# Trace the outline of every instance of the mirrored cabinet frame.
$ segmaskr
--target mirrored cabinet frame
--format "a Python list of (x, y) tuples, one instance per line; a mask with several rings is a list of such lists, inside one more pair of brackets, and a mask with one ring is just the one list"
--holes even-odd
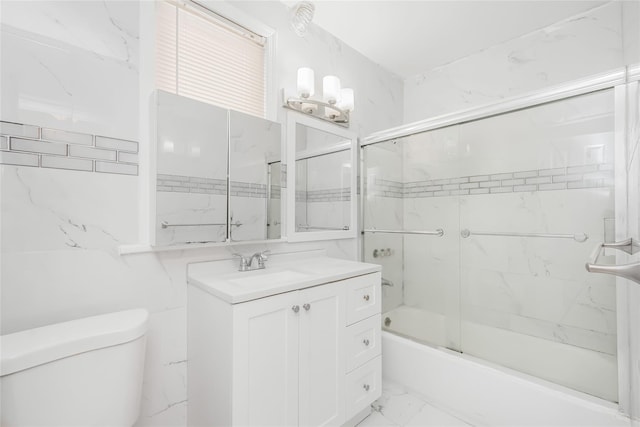
[[(242, 244), (269, 243), (283, 242), (287, 240), (283, 228), (279, 238), (251, 239), (237, 240), (230, 238), (233, 234), (233, 227), (239, 223), (237, 219), (231, 217), (232, 209), (230, 205), (233, 195), (232, 184), (234, 180), (234, 171), (230, 170), (231, 164), (232, 136), (230, 131), (232, 115), (240, 116), (245, 115), (253, 121), (254, 117), (226, 109), (226, 118), (227, 134), (225, 143), (226, 149), (226, 159), (227, 167), (225, 175), (226, 183), (226, 203), (225, 212), (226, 224), (224, 241), (215, 241), (179, 242), (168, 244), (158, 242), (156, 232), (162, 224), (162, 219), (158, 217), (157, 205), (158, 201), (158, 195), (157, 178), (159, 170), (158, 150), (159, 96), (157, 90), (151, 100), (150, 121), (150, 142), (148, 175), (149, 207), (148, 216), (146, 221), (149, 232), (149, 238), (147, 244), (135, 245), (127, 245), (120, 248), (120, 253), (130, 253), (150, 251), (181, 250), (190, 248), (216, 247)], [(255, 120), (262, 120), (266, 123), (270, 123), (281, 127), (279, 154), (280, 154), (281, 164), (285, 164), (284, 160), (286, 153), (284, 137), (285, 137), (284, 127), (279, 123), (255, 117)], [(286, 198), (283, 190), (280, 206), (280, 212), (286, 212)], [(268, 204), (271, 198), (267, 197), (264, 202)], [(280, 221), (284, 227), (284, 217)], [(265, 233), (266, 238), (269, 233)]]
[[(294, 112), (287, 112), (286, 138), (287, 164), (287, 195), (286, 218), (287, 240), (291, 242), (322, 240), (357, 238), (357, 169), (358, 139), (355, 133), (334, 124), (328, 123)], [(317, 227), (313, 224), (307, 224), (307, 230), (301, 232), (296, 220), (296, 193), (301, 190), (296, 188), (297, 166), (297, 161), (304, 159), (311, 159), (336, 153), (346, 153), (349, 159), (351, 172), (349, 176), (349, 203), (348, 212), (349, 224), (344, 227)], [(297, 150), (299, 135), (297, 135), (299, 127), (303, 127), (339, 138), (340, 142), (307, 150)], [(338, 172), (326, 170), (321, 173), (332, 174)]]

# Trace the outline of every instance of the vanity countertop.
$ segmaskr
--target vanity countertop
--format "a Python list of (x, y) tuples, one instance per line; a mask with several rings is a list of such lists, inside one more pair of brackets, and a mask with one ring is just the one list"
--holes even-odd
[(345, 260), (323, 256), (314, 256), (308, 257), (293, 254), (274, 256), (267, 261), (265, 269), (242, 272), (237, 271), (238, 267), (238, 260), (232, 260), (214, 261), (190, 264), (188, 270), (188, 283), (201, 289), (231, 304), (240, 303), (277, 294), (310, 287), (362, 275), (381, 271), (380, 265)]

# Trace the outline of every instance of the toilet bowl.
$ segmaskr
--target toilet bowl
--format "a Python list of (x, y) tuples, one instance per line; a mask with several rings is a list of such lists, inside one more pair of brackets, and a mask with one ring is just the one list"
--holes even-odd
[(147, 326), (148, 312), (142, 309), (136, 309), (70, 321), (6, 335), (0, 337), (0, 423), (3, 427), (26, 426), (108, 426), (131, 427), (139, 417), (145, 350), (145, 335)]

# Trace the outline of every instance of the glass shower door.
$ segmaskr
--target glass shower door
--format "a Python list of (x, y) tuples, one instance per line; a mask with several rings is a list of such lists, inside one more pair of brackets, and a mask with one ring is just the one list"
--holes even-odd
[(458, 126), (422, 133), (366, 147), (363, 151), (365, 192), (364, 213), (364, 261), (381, 264), (383, 269), (383, 329), (426, 343), (460, 351), (459, 239), (458, 214), (459, 206), (458, 195), (449, 189), (458, 172)]
[[(417, 341), (458, 351), (612, 401), (617, 401), (616, 293), (614, 276), (589, 274), (584, 267), (596, 242), (605, 241), (605, 227), (610, 227), (614, 214), (614, 90), (605, 90), (363, 147), (364, 199), (364, 260), (383, 265), (383, 329)], [(442, 228), (442, 237), (431, 232)]]
[(613, 401), (617, 400), (616, 313), (615, 277), (590, 274), (583, 268), (596, 243), (604, 240), (605, 226), (614, 215), (614, 99), (613, 90), (606, 90), (460, 125), (460, 145), (467, 147), (465, 157), (460, 159), (462, 176), (475, 184), (475, 195), (464, 196), (460, 205), (461, 329), (462, 351), (498, 364)]

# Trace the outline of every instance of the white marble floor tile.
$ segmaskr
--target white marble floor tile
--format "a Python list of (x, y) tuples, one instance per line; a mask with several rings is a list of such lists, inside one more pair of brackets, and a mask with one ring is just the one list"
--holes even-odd
[(447, 426), (458, 426), (463, 427), (471, 425), (462, 421), (454, 415), (441, 410), (431, 405), (419, 396), (407, 391), (405, 387), (399, 384), (386, 381), (383, 384), (382, 396), (372, 404), (373, 412), (360, 423), (357, 427), (424, 427)]
[(470, 425), (452, 415), (445, 412), (427, 403), (418, 414), (417, 414), (406, 424), (402, 427), (425, 427), (448, 426), (468, 427)]
[(394, 423), (388, 419), (384, 417), (381, 413), (376, 411), (371, 411), (373, 412), (357, 425), (357, 427), (402, 427)]
[(403, 426), (422, 409), (426, 402), (418, 397), (409, 393), (402, 385), (386, 382), (383, 385), (382, 395), (377, 401), (372, 404), (373, 409), (381, 414), (387, 419), (397, 425)]

